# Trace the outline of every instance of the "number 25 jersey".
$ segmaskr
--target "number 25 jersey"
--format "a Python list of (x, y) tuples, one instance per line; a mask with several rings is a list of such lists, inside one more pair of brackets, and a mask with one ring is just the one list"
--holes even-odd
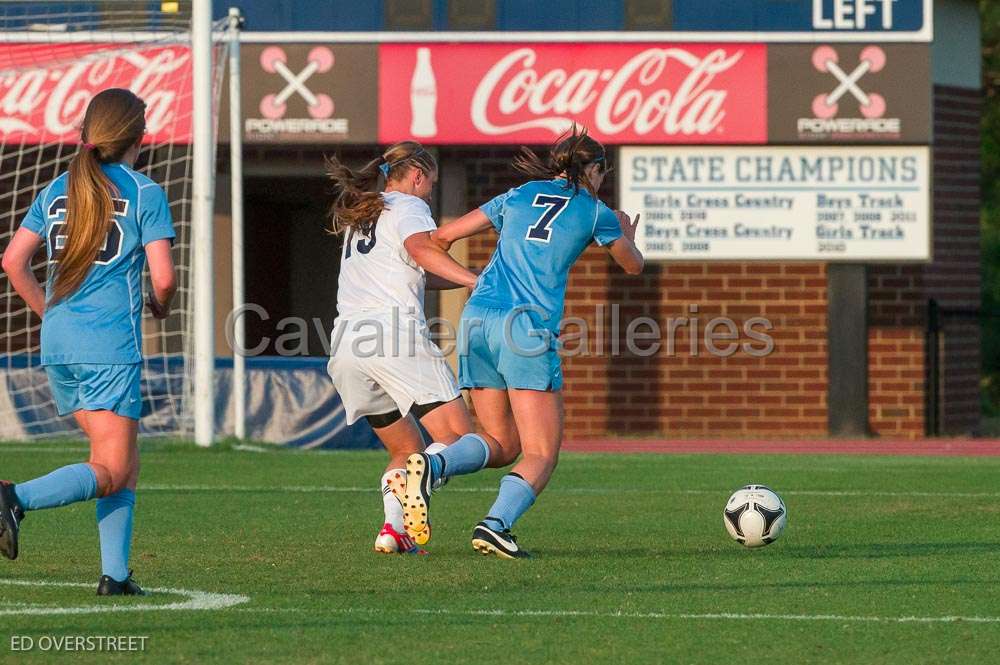
[[(56, 303), (47, 306), (41, 328), (41, 365), (51, 365), (84, 363), (103, 364), (129, 364), (142, 362), (141, 318), (143, 305), (141, 277), (145, 263), (145, 245), (155, 240), (175, 238), (175, 234), (165, 193), (154, 181), (120, 163), (101, 164), (102, 170), (118, 191), (112, 195), (114, 213), (109, 233), (90, 270), (77, 290)], [(56, 261), (66, 239), (66, 207), (69, 175), (64, 172), (49, 184), (34, 201), (22, 223), (22, 227), (43, 237), (49, 262)], [(50, 300), (55, 272), (50, 269), (46, 287), (46, 299)]]

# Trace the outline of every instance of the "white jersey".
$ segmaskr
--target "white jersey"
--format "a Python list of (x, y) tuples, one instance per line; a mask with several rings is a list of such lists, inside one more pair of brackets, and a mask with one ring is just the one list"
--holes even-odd
[(451, 401), (460, 395), (456, 381), (440, 350), (429, 337), (423, 307), (425, 274), (408, 253), (402, 243), (412, 234), (436, 230), (429, 206), (420, 198), (397, 192), (383, 193), (386, 206), (370, 235), (350, 230), (345, 239), (338, 286), (338, 317), (331, 335), (331, 355), (328, 371), (341, 397), (349, 425), (364, 416), (389, 413), (397, 409), (405, 417), (412, 406)]
[(385, 192), (383, 196), (386, 208), (380, 215), (370, 236), (357, 229), (348, 230), (345, 238), (338, 285), (337, 305), (339, 317), (347, 319), (376, 314), (391, 314), (396, 310), (400, 319), (413, 318), (424, 321), (423, 303), (425, 274), (408, 253), (402, 243), (411, 235), (436, 229), (428, 204), (420, 198), (399, 192)]

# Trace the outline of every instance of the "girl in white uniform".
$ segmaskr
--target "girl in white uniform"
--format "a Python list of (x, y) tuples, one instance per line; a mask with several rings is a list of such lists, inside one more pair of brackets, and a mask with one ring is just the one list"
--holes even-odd
[[(405, 486), (407, 456), (425, 449), (414, 415), (435, 441), (427, 452), (447, 452), (448, 476), (474, 472), (482, 468), (482, 452), (485, 447), (490, 467), (509, 464), (520, 450), (516, 430), (493, 437), (475, 434), (469, 414), (454, 377), (439, 348), (430, 339), (423, 308), (425, 281), (433, 288), (474, 287), (477, 276), (459, 264), (429, 238), (436, 227), (428, 204), (437, 175), (437, 162), (419, 143), (408, 141), (395, 144), (356, 173), (334, 158), (328, 161), (329, 174), (337, 189), (331, 212), (334, 233), (345, 234), (338, 285), (338, 314), (331, 337), (331, 358), (327, 368), (344, 404), (349, 425), (365, 416), (391, 456), (381, 480), (385, 521), (375, 541), (377, 553), (417, 553), (430, 536), (429, 523), (407, 535), (403, 521), (402, 492)], [(382, 176), (385, 182), (384, 192), (371, 191)], [(501, 436), (506, 448), (497, 441)]]

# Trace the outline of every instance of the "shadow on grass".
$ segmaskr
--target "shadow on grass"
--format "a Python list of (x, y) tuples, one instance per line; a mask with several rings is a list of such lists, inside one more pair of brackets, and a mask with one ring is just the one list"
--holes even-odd
[(674, 558), (724, 559), (737, 557), (754, 556), (783, 557), (801, 559), (860, 559), (935, 556), (966, 556), (972, 554), (1000, 554), (1000, 542), (953, 542), (949, 543), (872, 543), (809, 545), (779, 544), (751, 551), (738, 547), (703, 548), (683, 547), (652, 548), (634, 547), (630, 548), (554, 549), (544, 548), (528, 549), (539, 559), (574, 559), (591, 558), (651, 559)]
[(790, 545), (781, 548), (781, 552), (784, 556), (813, 559), (913, 557), (922, 556), (963, 556), (971, 554), (995, 554), (1000, 552), (1000, 542), (949, 542), (947, 543), (863, 543), (811, 546)]
[[(891, 588), (917, 587), (924, 588), (931, 586), (948, 587), (974, 586), (979, 587), (997, 587), (1000, 582), (977, 579), (938, 579), (917, 578), (913, 579), (865, 579), (776, 581), (769, 582), (757, 580), (744, 583), (725, 584), (687, 583), (649, 584), (638, 586), (616, 586), (615, 591), (630, 594), (662, 593), (751, 592), (762, 590), (778, 591), (804, 589), (846, 589), (855, 588), (871, 591), (881, 590), (886, 591)], [(580, 587), (580, 591), (607, 591), (606, 587)]]

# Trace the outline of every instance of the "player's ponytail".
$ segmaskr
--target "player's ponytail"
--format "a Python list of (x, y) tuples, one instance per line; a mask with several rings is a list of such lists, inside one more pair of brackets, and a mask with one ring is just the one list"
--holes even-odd
[(382, 156), (367, 163), (358, 172), (351, 169), (334, 156), (326, 159), (327, 172), (335, 187), (335, 198), (330, 210), (331, 233), (337, 234), (355, 226), (369, 232), (386, 206), (381, 193), (374, 191), (380, 175), (388, 182), (403, 178), (413, 168), (418, 168), (428, 175), (437, 170), (436, 160), (422, 145), (414, 141), (404, 141), (389, 146)]
[(123, 89), (107, 89), (97, 94), (89, 103), (84, 118), (81, 133), (81, 147), (71, 162), (68, 171), (65, 244), (56, 256), (58, 262), (54, 264), (54, 281), (51, 294), (51, 303), (55, 303), (73, 293), (85, 279), (99, 252), (105, 243), (113, 215), (113, 196), (119, 192), (100, 168), (100, 164), (120, 161), (127, 151), (140, 141), (145, 131), (145, 103), (131, 91)]
[(584, 173), (585, 168), (594, 162), (605, 164), (606, 152), (602, 144), (589, 136), (584, 128), (579, 128), (574, 124), (571, 130), (559, 138), (551, 148), (547, 157), (544, 161), (532, 149), (522, 146), (520, 154), (515, 157), (513, 164), (515, 169), (532, 178), (552, 179), (564, 174), (569, 184), (573, 186), (576, 192), (582, 184), (592, 194), (596, 195)]

